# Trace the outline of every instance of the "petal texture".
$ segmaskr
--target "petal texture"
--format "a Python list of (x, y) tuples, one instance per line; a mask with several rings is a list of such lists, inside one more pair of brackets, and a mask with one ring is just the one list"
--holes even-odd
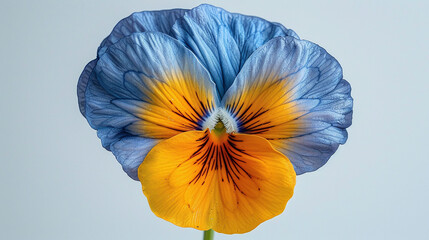
[(151, 11), (147, 11), (137, 12), (132, 14), (128, 17), (121, 20), (114, 28), (109, 36), (104, 39), (100, 46), (98, 50), (98, 55), (100, 56), (106, 51), (108, 47), (117, 42), (121, 39), (134, 33), (149, 32), (147, 31), (169, 34), (173, 25), (177, 19), (183, 16), (187, 10), (185, 9), (170, 9), (172, 10)]
[(77, 89), (78, 103), (81, 114), (85, 116), (85, 94), (89, 79), (92, 77), (94, 78), (95, 76), (91, 74), (93, 74), (93, 70), (97, 62), (96, 58), (95, 60), (90, 61), (85, 67), (79, 78)]
[(292, 165), (286, 157), (272, 148), (268, 141), (258, 136), (235, 134), (218, 136), (207, 131), (194, 131), (182, 133), (159, 143), (149, 153), (139, 169), (138, 175), (142, 184), (143, 191), (147, 197), (152, 211), (158, 216), (182, 227), (191, 227), (202, 230), (212, 229), (222, 233), (243, 233), (251, 230), (261, 223), (283, 212), (287, 202), (292, 196), (295, 183), (295, 173)]
[(151, 139), (138, 137), (125, 137), (111, 145), (111, 151), (116, 157), (118, 161), (122, 166), (123, 170), (133, 179), (139, 181), (137, 172), (138, 168), (144, 159), (147, 154), (159, 141)]
[(350, 95), (350, 86), (342, 77), (342, 70), (338, 62), (323, 49), (315, 44), (305, 41), (290, 37), (280, 37), (272, 40), (256, 51), (247, 61), (234, 83), (225, 95), (223, 102), (227, 110), (234, 114), (238, 122), (238, 131), (243, 133), (256, 134), (269, 140), (274, 147), (283, 153), (291, 160), (297, 174), (313, 171), (324, 165), (340, 144), (344, 144), (347, 138), (346, 128), (351, 125), (352, 107), (352, 99)]
[(209, 5), (201, 5), (185, 13), (183, 18), (178, 19), (172, 28), (172, 35), (191, 49), (202, 63), (207, 69), (216, 85), (219, 95), (223, 96), (227, 89), (230, 87), (236, 76), (247, 59), (255, 50), (271, 39), (280, 36), (289, 36), (298, 37), (293, 31), (285, 28), (281, 24), (272, 23), (260, 18), (238, 14), (230, 13), (220, 8)]

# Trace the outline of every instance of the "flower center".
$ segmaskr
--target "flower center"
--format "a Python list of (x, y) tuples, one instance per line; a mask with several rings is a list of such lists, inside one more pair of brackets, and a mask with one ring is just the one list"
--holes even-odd
[(209, 129), (214, 133), (219, 136), (224, 134), (227, 133), (237, 132), (238, 129), (237, 124), (235, 120), (228, 111), (227, 111), (223, 108), (216, 108), (204, 122), (202, 126), (203, 126), (203, 129)]

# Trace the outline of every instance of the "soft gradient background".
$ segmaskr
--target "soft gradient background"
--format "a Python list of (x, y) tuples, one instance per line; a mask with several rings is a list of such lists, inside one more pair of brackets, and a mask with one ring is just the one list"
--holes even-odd
[[(300, 37), (317, 43), (338, 59), (344, 70), (344, 76), (352, 85), (352, 95), (355, 99), (353, 124), (349, 130), (349, 139), (320, 171), (298, 176), (294, 195), (283, 214), (263, 224), (249, 234), (228, 236), (216, 233), (216, 239), (424, 239), (429, 236), (429, 159), (428, 155), (429, 113), (428, 103), (429, 31), (428, 1), (320, 1), (249, 0), (245, 1), (207, 1), (230, 11), (259, 16), (294, 29)], [(157, 217), (151, 212), (138, 182), (133, 181), (124, 173), (112, 154), (103, 149), (96, 135), (79, 112), (76, 94), (77, 80), (85, 64), (94, 58), (99, 44), (119, 20), (135, 11), (176, 8), (189, 8), (199, 5), (200, 1), (154, 0), (121, 1), (0, 1), (0, 72), (1, 76), (0, 99), (1, 112), (0, 127), (0, 239), (150, 239), (201, 239), (202, 233), (196, 230), (179, 228)]]

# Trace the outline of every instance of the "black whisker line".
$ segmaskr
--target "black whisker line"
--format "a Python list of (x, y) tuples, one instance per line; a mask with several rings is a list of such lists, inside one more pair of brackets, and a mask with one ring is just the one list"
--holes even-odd
[(223, 176), (226, 176), (226, 181), (230, 184), (232, 184), (234, 190), (239, 191), (246, 196), (246, 194), (240, 187), (240, 181), (244, 178), (252, 178), (252, 176), (244, 167), (247, 162), (245, 157), (254, 157), (242, 149), (236, 144), (244, 141), (240, 139), (237, 139), (235, 135), (229, 135), (225, 141), (219, 142), (212, 142), (210, 135), (210, 131), (206, 130), (203, 136), (197, 139), (196, 151), (189, 157), (187, 161), (192, 160), (194, 165), (198, 165), (199, 170), (188, 184), (199, 184), (204, 185), (209, 175), (213, 176), (211, 171), (222, 171), (219, 176), (222, 182), (225, 180)]
[[(265, 122), (258, 124), (257, 123), (259, 122), (259, 120), (245, 127), (248, 129), (256, 129), (260, 127), (271, 123), (270, 121)], [(256, 123), (257, 125), (255, 125)]]
[(253, 112), (248, 114), (250, 115), (246, 116), (246, 119), (242, 120), (241, 124), (244, 125), (246, 125), (251, 121), (257, 118), (263, 114), (269, 111), (269, 109), (262, 111), (262, 108), (257, 111), (258, 112), (253, 113)]

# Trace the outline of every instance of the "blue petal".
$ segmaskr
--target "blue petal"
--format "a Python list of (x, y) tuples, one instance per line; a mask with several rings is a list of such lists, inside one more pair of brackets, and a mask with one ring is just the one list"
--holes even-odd
[[(127, 126), (140, 120), (131, 114), (113, 104), (114, 100), (114, 97), (107, 93), (100, 85), (95, 77), (91, 77), (87, 83), (84, 100), (86, 104), (85, 107), (85, 115), (92, 128), (97, 129), (97, 135), (101, 140), (102, 146), (108, 150), (113, 152), (118, 161), (122, 166), (124, 170), (129, 176), (135, 180), (138, 180), (137, 173), (138, 166), (143, 160), (148, 151), (159, 141), (157, 140), (137, 137), (126, 131)], [(127, 147), (125, 144), (131, 141), (133, 138), (133, 143)]]
[(108, 49), (104, 55), (100, 57), (95, 69), (99, 82), (108, 93), (116, 98), (141, 100), (147, 102), (151, 101), (145, 95), (142, 89), (146, 78), (153, 79), (162, 82), (167, 82), (172, 75), (183, 74), (192, 74), (193, 78), (198, 80), (200, 84), (208, 89), (214, 89), (214, 84), (205, 68), (200, 64), (191, 51), (186, 48), (178, 41), (162, 33), (144, 32), (146, 33), (136, 33), (122, 39)]
[(132, 135), (125, 132), (124, 129), (113, 128), (109, 127), (104, 127), (106, 128), (101, 128), (97, 130), (97, 135), (100, 139), (104, 148), (110, 151), (110, 146), (115, 143), (121, 139), (125, 137), (132, 136)]
[(172, 35), (193, 51), (198, 58), (209, 71), (221, 98), (233, 82), (236, 76), (247, 59), (255, 50), (271, 39), (280, 36), (288, 36), (299, 37), (291, 30), (289, 30), (277, 23), (272, 23), (260, 18), (238, 14), (230, 13), (220, 8), (208, 5), (201, 5), (185, 13), (184, 17), (177, 20), (172, 29)]
[[(86, 92), (86, 117), (91, 126), (92, 127), (97, 130), (97, 136), (101, 139), (103, 147), (112, 152), (122, 166), (124, 170), (129, 176), (135, 180), (138, 180), (137, 173), (137, 169), (139, 165), (143, 160), (148, 151), (158, 142), (158, 140), (145, 138), (137, 137), (127, 131), (127, 126), (141, 120), (113, 104), (114, 98), (105, 91), (98, 83), (97, 79), (93, 78), (88, 82), (88, 86)], [(128, 146), (127, 145), (132, 139), (132, 143)]]
[(134, 180), (139, 181), (137, 172), (138, 168), (143, 161), (148, 152), (159, 142), (159, 140), (137, 137), (125, 137), (115, 143), (111, 146), (111, 150), (119, 162), (122, 166), (123, 170)]
[(345, 129), (351, 125), (353, 100), (350, 94), (351, 88), (348, 82), (342, 78), (342, 69), (338, 62), (322, 48), (313, 43), (290, 37), (280, 37), (270, 41), (254, 52), (243, 67), (234, 83), (225, 95), (223, 101), (224, 105), (236, 96), (241, 96), (243, 89), (250, 85), (261, 86), (267, 81), (280, 82), (284, 87), (285, 104), (296, 102), (301, 114), (291, 121), (284, 122), (285, 126), (299, 126), (292, 137), (288, 136), (270, 139), (276, 142), (276, 148), (283, 153), (291, 160), (297, 174), (313, 171), (323, 166), (337, 149), (340, 144), (344, 144), (347, 139), (347, 133)]
[(345, 129), (352, 124), (352, 114), (353, 100), (350, 95), (351, 91), (350, 85), (346, 80), (342, 79), (334, 89), (320, 98), (320, 104), (314, 108), (307, 114), (300, 119), (304, 121), (311, 121), (314, 125), (318, 123), (324, 123), (330, 125), (322, 130), (309, 132), (295, 138), (285, 140), (284, 148), (281, 151), (291, 159), (297, 174), (301, 174), (307, 172), (314, 171), (324, 165), (335, 152), (339, 146), (347, 141), (348, 135)]
[(291, 161), (297, 174), (302, 174), (308, 172), (314, 171), (324, 165), (338, 148), (340, 144), (344, 144), (347, 139), (347, 131), (343, 129), (334, 127), (330, 127), (323, 130), (294, 138), (288, 139), (286, 145), (281, 150)]
[(77, 88), (78, 103), (81, 114), (85, 116), (85, 94), (88, 82), (91, 76), (93, 72), (93, 68), (95, 67), (97, 60), (95, 59), (91, 61), (85, 66), (85, 67), (79, 78)]
[(118, 107), (112, 104), (112, 102), (115, 98), (110, 94), (100, 85), (98, 80), (94, 78), (91, 78), (87, 85), (87, 89), (85, 93), (86, 102), (85, 109), (85, 115), (91, 127), (97, 130), (108, 127), (108, 128), (112, 128), (121, 129), (134, 122), (139, 120), (138, 118)]
[(105, 51), (108, 47), (117, 42), (121, 39), (134, 33), (147, 32), (147, 31), (158, 32), (169, 34), (172, 27), (176, 20), (184, 15), (187, 9), (172, 9), (170, 10), (153, 11), (149, 11), (137, 12), (132, 14), (128, 17), (121, 20), (114, 28), (109, 36), (104, 39), (100, 46), (98, 50), (98, 55), (101, 56)]

